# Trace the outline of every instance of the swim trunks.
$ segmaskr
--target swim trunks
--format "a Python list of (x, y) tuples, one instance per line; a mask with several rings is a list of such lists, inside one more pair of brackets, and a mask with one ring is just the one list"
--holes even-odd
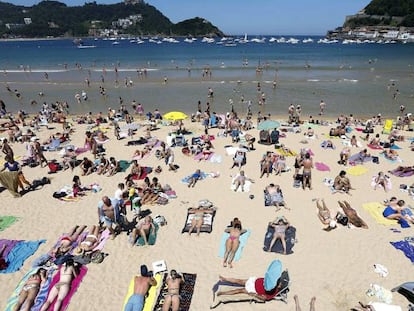
[(250, 293), (257, 294), (255, 286), (255, 283), (257, 279), (257, 277), (251, 277), (246, 281), (245, 286), (246, 291), (250, 294)]
[(124, 310), (127, 311), (142, 311), (142, 310), (144, 306), (144, 296), (136, 294), (133, 294), (129, 299), (126, 305)]

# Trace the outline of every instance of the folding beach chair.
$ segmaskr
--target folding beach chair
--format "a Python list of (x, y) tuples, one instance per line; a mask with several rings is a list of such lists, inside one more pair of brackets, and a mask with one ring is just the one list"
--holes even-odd
[(387, 119), (385, 122), (382, 132), (384, 134), (390, 134), (393, 128), (393, 120), (391, 119)]

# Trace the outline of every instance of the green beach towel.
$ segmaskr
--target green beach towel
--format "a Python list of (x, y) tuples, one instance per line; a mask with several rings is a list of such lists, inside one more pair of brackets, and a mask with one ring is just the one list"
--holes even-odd
[(0, 231), (2, 231), (9, 227), (10, 226), (15, 222), (19, 219), (18, 218), (14, 216), (0, 216)]
[(128, 169), (132, 162), (131, 161), (121, 160), (120, 159), (119, 164), (120, 172), (126, 172), (127, 168)]
[[(157, 235), (157, 233), (159, 229), (159, 225), (154, 223), (153, 223), (155, 228), (156, 229), (151, 231), (149, 236), (147, 240), (149, 245), (154, 245), (156, 241)], [(145, 245), (143, 237), (140, 236), (136, 242), (135, 245), (141, 246)]]

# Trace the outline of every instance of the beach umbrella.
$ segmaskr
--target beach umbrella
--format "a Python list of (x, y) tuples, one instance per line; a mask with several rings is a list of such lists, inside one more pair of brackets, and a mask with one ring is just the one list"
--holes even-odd
[(280, 122), (272, 120), (268, 120), (264, 121), (263, 120), (260, 124), (259, 122), (258, 129), (261, 130), (266, 130), (275, 129), (279, 127), (280, 127)]
[(166, 120), (176, 121), (177, 120), (183, 120), (189, 117), (185, 114), (185, 113), (177, 111), (171, 111), (173, 112), (169, 112), (163, 115), (163, 118)]
[(280, 260), (273, 260), (269, 266), (265, 274), (264, 281), (264, 286), (266, 291), (270, 291), (276, 287), (277, 282), (280, 277), (282, 273), (282, 264)]
[(396, 287), (391, 290), (393, 292), (397, 292), (404, 296), (412, 303), (414, 303), (414, 282), (406, 282)]

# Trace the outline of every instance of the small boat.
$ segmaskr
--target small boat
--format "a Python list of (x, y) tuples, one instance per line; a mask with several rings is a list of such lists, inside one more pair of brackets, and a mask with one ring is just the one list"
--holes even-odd
[(96, 45), (88, 45), (80, 44), (76, 47), (79, 49), (85, 49), (96, 48)]

